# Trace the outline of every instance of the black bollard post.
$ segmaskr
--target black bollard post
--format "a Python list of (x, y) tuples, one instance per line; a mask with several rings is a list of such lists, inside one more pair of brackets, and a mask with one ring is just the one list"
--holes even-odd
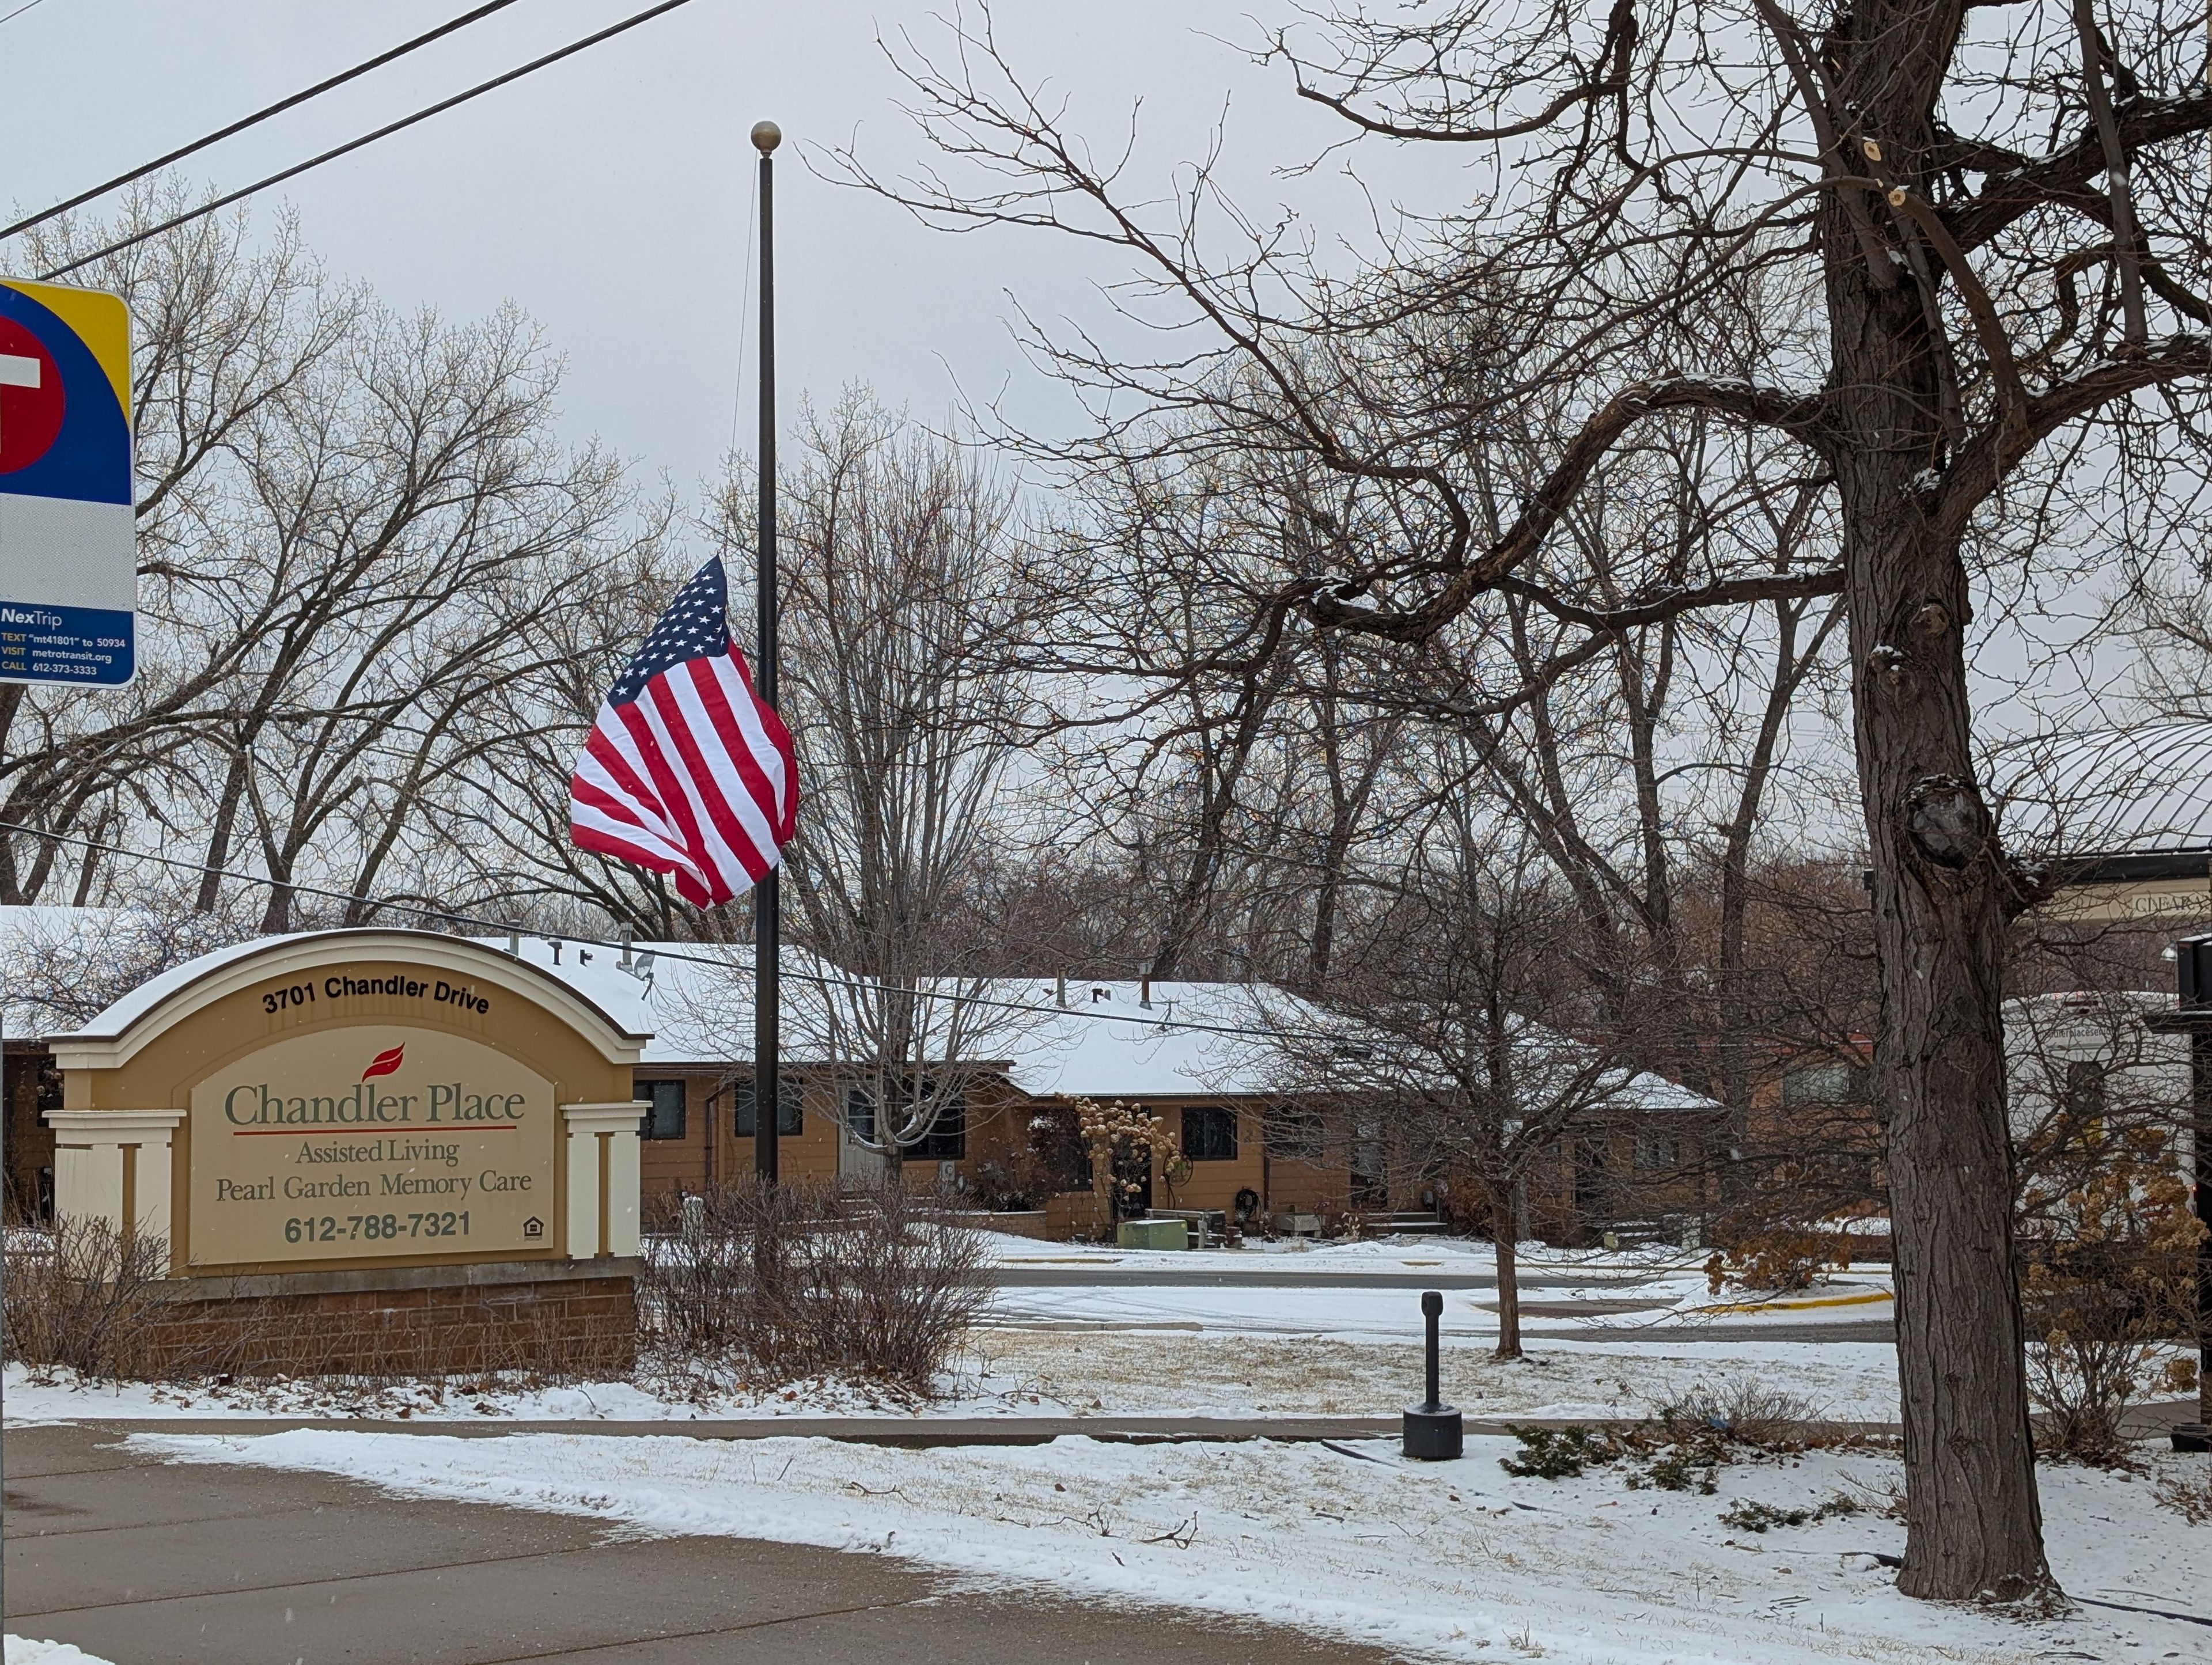
[(1425, 1324), (1425, 1395), (1424, 1408), (1431, 1412), (1440, 1408), (1440, 1320), (1443, 1302), (1440, 1292), (1430, 1291), (1424, 1294), (1422, 1304)]
[(1419, 1461), (1455, 1461), (1463, 1455), (1463, 1419), (1460, 1411), (1440, 1402), (1439, 1326), (1444, 1299), (1440, 1292), (1432, 1291), (1422, 1294), (1422, 1308), (1425, 1322), (1425, 1400), (1420, 1406), (1406, 1407), (1403, 1417), (1402, 1449), (1405, 1458)]

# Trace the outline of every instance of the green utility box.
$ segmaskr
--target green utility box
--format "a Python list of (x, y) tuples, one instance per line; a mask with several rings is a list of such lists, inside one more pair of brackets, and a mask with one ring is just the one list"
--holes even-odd
[(1116, 1235), (1117, 1245), (1127, 1249), (1187, 1249), (1190, 1243), (1188, 1225), (1182, 1218), (1127, 1218), (1118, 1223)]

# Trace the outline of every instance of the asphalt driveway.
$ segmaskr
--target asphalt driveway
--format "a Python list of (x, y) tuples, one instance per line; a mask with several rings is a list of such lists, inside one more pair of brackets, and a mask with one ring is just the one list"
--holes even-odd
[(1030, 1665), (1380, 1665), (1391, 1656), (1277, 1631), (955, 1589), (946, 1581), (888, 1559), (727, 1538), (639, 1539), (590, 1521), (480, 1505), (398, 1499), (338, 1478), (165, 1462), (122, 1447), (114, 1431), (48, 1425), (6, 1433), (5, 1626), (15, 1634), (70, 1642), (119, 1665), (514, 1665), (525, 1661), (590, 1662), (590, 1665), (964, 1665), (1000, 1659)]

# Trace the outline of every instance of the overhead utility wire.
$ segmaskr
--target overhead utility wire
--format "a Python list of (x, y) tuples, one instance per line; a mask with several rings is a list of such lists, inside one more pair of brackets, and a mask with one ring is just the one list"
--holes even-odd
[(119, 187), (159, 170), (397, 59), (483, 18), (515, 3), (516, 0), (492, 1), (326, 80), (39, 213), (0, 229), (0, 239), (15, 235)]
[(331, 161), (627, 31), (686, 3), (690, 0), (664, 0), (659, 3), (605, 29), (330, 150), (40, 275), (45, 281), (58, 277)]
[(19, 5), (10, 11), (0, 15), (0, 24), (3, 24), (42, 3), (42, 0), (27, 0), (26, 3)]
[[(542, 940), (617, 951), (635, 950), (636, 944), (567, 933), (524, 932), (514, 923), (395, 899), (378, 899), (301, 883), (234, 871), (0, 820), (0, 830), (137, 860), (144, 860), (246, 884), (288, 889), (296, 893), (480, 928), (494, 933), (536, 936)], [(1079, 1006), (1044, 1006), (987, 996), (963, 994), (947, 997), (952, 1003), (1039, 1017), (1077, 1017), (1094, 1021), (1111, 1021), (1169, 1032), (1195, 1032), (1273, 1041), (1295, 1040), (1340, 1044), (1344, 1037), (1322, 1032), (1223, 1024), (1168, 1018), (1137, 1018), (1114, 1012), (1098, 1012)], [(784, 968), (783, 975), (826, 989), (910, 994), (878, 981), (855, 977), (836, 978)], [(648, 951), (656, 959), (705, 966), (726, 972), (739, 969), (729, 961), (657, 947)]]

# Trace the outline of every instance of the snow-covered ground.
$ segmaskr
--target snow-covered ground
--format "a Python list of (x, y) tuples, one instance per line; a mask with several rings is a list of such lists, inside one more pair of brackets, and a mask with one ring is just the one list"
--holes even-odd
[(4, 1639), (4, 1665), (110, 1665), (107, 1662), (84, 1652), (72, 1645), (62, 1643), (25, 1638), (9, 1633)]
[[(465, 1394), (414, 1385), (360, 1392), (307, 1383), (208, 1386), (88, 1385), (8, 1368), (4, 1408), (9, 1420), (227, 1416), (626, 1420), (877, 1414), (969, 1417), (1023, 1415), (1391, 1415), (1419, 1389), (1423, 1323), (1418, 1289), (1362, 1287), (1360, 1273), (1486, 1267), (1487, 1246), (1450, 1240), (1396, 1240), (1279, 1252), (1331, 1275), (1317, 1288), (1194, 1282), (1006, 1285), (931, 1400), (918, 1404), (862, 1385), (817, 1382), (755, 1391), (634, 1381), (546, 1387), (509, 1381)], [(1855, 1273), (1787, 1300), (1844, 1303), (1815, 1307), (1722, 1297), (1733, 1340), (1703, 1340), (1712, 1298), (1702, 1272), (1672, 1255), (1556, 1255), (1545, 1273), (1559, 1283), (1525, 1292), (1529, 1303), (1648, 1300), (1650, 1310), (1614, 1314), (1528, 1314), (1526, 1361), (1497, 1363), (1493, 1290), (1451, 1290), (1445, 1294), (1443, 1383), (1447, 1397), (1476, 1417), (1638, 1417), (1719, 1377), (1753, 1376), (1831, 1419), (1887, 1423), (1897, 1416), (1893, 1352), (1886, 1340), (1811, 1343), (1791, 1339), (1802, 1322), (1886, 1314), (1887, 1279)], [(1141, 1255), (1006, 1237), (994, 1245), (1006, 1260), (1033, 1250), (1032, 1263), (1168, 1270), (1189, 1275), (1271, 1265), (1255, 1250)]]
[[(1882, 1512), (1899, 1481), (1894, 1459), (1875, 1452), (1821, 1453), (1723, 1469), (1718, 1496), (1627, 1488), (1618, 1468), (1561, 1482), (1509, 1478), (1498, 1465), (1511, 1442), (1475, 1437), (1458, 1463), (1407, 1466), (1387, 1441), (1336, 1446), (1266, 1443), (1126, 1446), (1070, 1438), (1041, 1447), (894, 1449), (805, 1438), (746, 1443), (522, 1433), (490, 1440), (313, 1430), (266, 1436), (133, 1436), (134, 1443), (180, 1461), (252, 1464), (348, 1475), (405, 1495), (505, 1504), (603, 1519), (629, 1533), (745, 1536), (896, 1555), (947, 1572), (965, 1587), (1022, 1589), (1278, 1622), (1426, 1658), (1472, 1662), (1539, 1656), (1589, 1665), (1667, 1661), (1808, 1665), (1810, 1662), (2205, 1658), (2207, 1630), (2185, 1619), (2086, 1605), (2068, 1619), (2029, 1622), (1903, 1599), (1877, 1557), (1902, 1550), (1903, 1528)], [(2212, 1534), (2153, 1504), (2150, 1480), (2059, 1468), (2040, 1476), (2054, 1570), (2077, 1599), (2198, 1614)], [(1860, 1510), (1759, 1533), (1721, 1518), (1748, 1502), (1813, 1510), (1843, 1496)]]
[[(980, 1334), (938, 1398), (921, 1402), (847, 1382), (810, 1382), (775, 1389), (688, 1393), (648, 1382), (614, 1382), (550, 1387), (514, 1383), (469, 1394), (413, 1384), (356, 1391), (292, 1382), (187, 1386), (86, 1382), (7, 1366), (3, 1402), (7, 1425), (90, 1419), (139, 1420), (236, 1417), (568, 1421), (902, 1415), (918, 1418), (1043, 1416), (1391, 1416), (1419, 1393), (1419, 1360), (1410, 1344), (1381, 1345), (1300, 1336), (1241, 1337), (1144, 1331), (1084, 1334), (999, 1329)], [(1886, 1345), (1680, 1342), (1660, 1346), (1546, 1341), (1519, 1363), (1500, 1364), (1474, 1346), (1448, 1351), (1443, 1372), (1445, 1395), (1473, 1417), (1642, 1417), (1695, 1388), (1747, 1376), (1803, 1400), (1814, 1414), (1846, 1420), (1886, 1422), (1896, 1417), (1893, 1355)]]
[[(1141, 1414), (1389, 1415), (1420, 1395), (1420, 1357), (1410, 1338), (1387, 1346), (1321, 1335), (1255, 1337), (1202, 1333), (1115, 1332), (1080, 1335), (1010, 1330), (981, 1334), (974, 1343), (993, 1380), (1019, 1382), (1038, 1401), (1030, 1412)], [(1893, 1350), (1886, 1343), (1699, 1342), (1612, 1344), (1532, 1339), (1524, 1360), (1502, 1364), (1489, 1355), (1487, 1340), (1447, 1348), (1440, 1370), (1445, 1397), (1473, 1418), (1641, 1417), (1717, 1380), (1749, 1377), (1804, 1401), (1814, 1415), (1842, 1420), (1888, 1423), (1898, 1416)]]
[[(1356, 1240), (1249, 1239), (1241, 1248), (1195, 1250), (1139, 1250), (1103, 1244), (1048, 1242), (996, 1232), (982, 1233), (993, 1262), (1003, 1266), (1113, 1266), (1133, 1269), (1206, 1273), (1286, 1269), (1279, 1261), (1285, 1259), (1300, 1274), (1340, 1273), (1348, 1275), (1432, 1268), (1452, 1273), (1488, 1274), (1494, 1267), (1494, 1249), (1486, 1241), (1460, 1237), (1397, 1235)], [(1639, 1279), (1666, 1269), (1702, 1267), (1705, 1254), (1663, 1246), (1615, 1250), (1553, 1249), (1535, 1242), (1522, 1247), (1517, 1258), (1525, 1271), (1581, 1271), (1595, 1278)]]

